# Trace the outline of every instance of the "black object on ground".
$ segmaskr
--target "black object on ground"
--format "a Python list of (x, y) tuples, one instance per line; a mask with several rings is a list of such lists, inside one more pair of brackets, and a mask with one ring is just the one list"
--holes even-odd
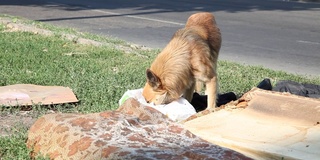
[(266, 78), (260, 82), (257, 86), (257, 88), (258, 88), (266, 90), (272, 90), (272, 85), (270, 79)]
[[(195, 108), (196, 112), (198, 112), (206, 109), (207, 107), (207, 95), (201, 95), (196, 92), (193, 94), (193, 98), (191, 102), (191, 105)], [(227, 92), (229, 93), (219, 94), (218, 97), (217, 104), (215, 104), (219, 107), (229, 102), (237, 99), (236, 94), (232, 92)]]
[(310, 84), (306, 84), (308, 83), (303, 84), (296, 82), (288, 80), (284, 80), (282, 81), (278, 81), (280, 82), (276, 83), (273, 89), (273, 91), (284, 92), (289, 92), (289, 93), (301, 96), (315, 98), (320, 98), (320, 85)]
[[(315, 98), (320, 98), (320, 85), (310, 84), (303, 84), (296, 82), (288, 80), (283, 80), (276, 83), (274, 87), (272, 85), (270, 79), (266, 78), (265, 78), (257, 85), (257, 89), (258, 88), (266, 90), (271, 90), (281, 92), (289, 92), (289, 93), (301, 96)], [(207, 105), (207, 95), (201, 95), (196, 92), (193, 95), (193, 100), (192, 98), (191, 104), (196, 110), (196, 112), (198, 112), (206, 109)], [(237, 100), (236, 94), (232, 92), (228, 92), (228, 93), (218, 95), (217, 106), (219, 107), (222, 105), (226, 104), (231, 101), (236, 100)]]

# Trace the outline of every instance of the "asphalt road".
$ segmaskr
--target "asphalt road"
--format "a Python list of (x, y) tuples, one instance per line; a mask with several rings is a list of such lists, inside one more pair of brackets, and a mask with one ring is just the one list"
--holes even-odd
[(202, 11), (207, 11), (213, 13), (222, 32), (222, 47), (219, 58), (224, 60), (228, 60), (251, 65), (261, 65), (265, 67), (297, 74), (315, 76), (320, 76), (320, 3), (303, 3), (275, 0), (199, 0), (195, 1), (191, 0), (163, 0), (159, 1), (151, 0), (135, 0), (130, 2), (123, 0), (25, 0), (0, 0), (0, 14), (7, 14), (14, 15), (62, 26), (78, 28), (79, 30), (107, 36), (116, 37), (137, 44), (155, 48), (163, 48), (168, 42), (176, 30), (183, 27), (187, 19), (191, 14)]

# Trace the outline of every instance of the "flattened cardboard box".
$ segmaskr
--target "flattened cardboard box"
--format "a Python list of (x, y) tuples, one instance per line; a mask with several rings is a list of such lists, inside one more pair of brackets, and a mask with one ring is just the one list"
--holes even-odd
[(30, 84), (17, 84), (13, 85), (5, 86), (0, 87), (0, 105), (5, 106), (19, 106), (17, 105), (26, 106), (36, 104), (45, 105), (58, 104), (69, 103), (73, 103), (78, 102), (78, 100), (70, 88), (66, 87), (58, 86), (42, 86)]
[[(292, 95), (288, 93), (283, 93), (263, 90), (255, 88), (248, 92), (236, 103), (230, 105), (225, 108), (218, 111), (186, 122), (183, 126), (196, 135), (212, 143), (233, 149), (250, 157), (256, 159), (319, 159), (320, 155), (320, 99), (315, 99)], [(241, 107), (245, 103), (246, 108), (236, 108), (241, 103)]]

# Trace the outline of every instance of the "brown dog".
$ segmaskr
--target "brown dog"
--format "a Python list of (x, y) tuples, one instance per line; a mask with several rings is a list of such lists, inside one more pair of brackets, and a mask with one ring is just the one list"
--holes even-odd
[(196, 87), (198, 93), (201, 89), (202, 82), (206, 83), (206, 91), (208, 95), (208, 104), (207, 109), (214, 109), (216, 105), (217, 89), (217, 61), (219, 52), (221, 45), (221, 36), (220, 31), (216, 24), (214, 16), (211, 13), (205, 12), (193, 14), (189, 17), (185, 27), (177, 31), (169, 43), (157, 57), (151, 65), (150, 69), (146, 69), (147, 82), (143, 90), (143, 95), (147, 102), (152, 102), (156, 105), (161, 104), (166, 104), (178, 99), (182, 96), (190, 102), (192, 99), (193, 93)]

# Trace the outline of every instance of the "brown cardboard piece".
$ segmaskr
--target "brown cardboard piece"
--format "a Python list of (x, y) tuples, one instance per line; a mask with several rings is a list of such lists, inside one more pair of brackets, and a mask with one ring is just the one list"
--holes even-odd
[(78, 100), (70, 88), (66, 87), (58, 86), (44, 86), (29, 84), (17, 84), (13, 85), (5, 86), (0, 87), (0, 105), (5, 106), (19, 106), (17, 105), (25, 106), (29, 106), (34, 104), (47, 105), (55, 104), (72, 103), (78, 102)]
[(273, 92), (254, 88), (243, 96), (238, 102), (242, 106), (246, 103), (246, 108), (237, 108), (237, 103), (229, 105), (225, 108), (213, 113), (188, 121), (183, 126), (196, 135), (214, 144), (220, 145), (227, 148), (233, 149), (250, 157), (256, 159), (318, 159), (320, 156), (320, 100), (292, 95), (288, 93)]

